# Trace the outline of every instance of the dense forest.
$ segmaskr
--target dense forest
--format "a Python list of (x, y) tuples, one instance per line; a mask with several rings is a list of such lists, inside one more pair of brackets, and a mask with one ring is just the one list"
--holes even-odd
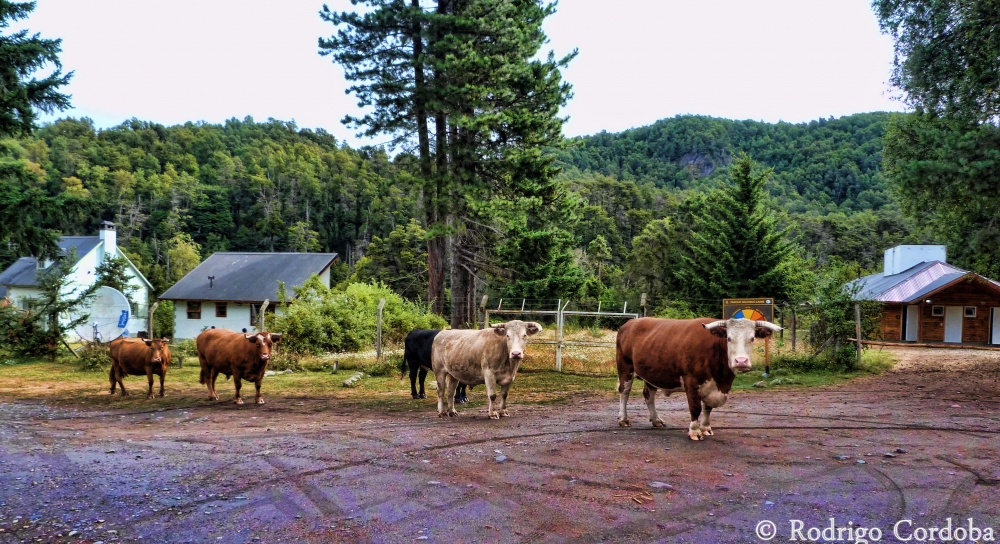
[[(381, 280), (414, 301), (426, 293), (426, 228), (415, 157), (404, 152), (391, 157), (383, 149), (351, 149), (326, 132), (308, 130), (275, 120), (259, 123), (249, 118), (220, 124), (194, 123), (170, 127), (134, 120), (100, 131), (87, 119), (63, 119), (40, 128), (30, 137), (2, 140), (3, 161), (19, 167), (36, 187), (53, 197), (76, 201), (59, 221), (63, 234), (93, 235), (100, 220), (113, 220), (119, 227), (121, 244), (161, 292), (214, 251), (333, 251), (343, 256), (338, 279)], [(675, 248), (703, 197), (729, 177), (730, 164), (740, 151), (748, 152), (760, 166), (774, 169), (766, 184), (769, 206), (778, 213), (789, 240), (802, 248), (804, 257), (821, 266), (833, 257), (878, 269), (882, 250), (896, 243), (920, 240), (890, 197), (880, 170), (882, 141), (889, 114), (872, 113), (802, 124), (775, 124), (683, 116), (617, 134), (606, 133), (570, 140), (557, 153), (561, 182), (572, 196), (576, 262), (588, 279), (578, 292), (565, 295), (585, 299), (637, 300), (639, 291), (666, 291), (672, 280), (652, 277), (633, 244), (652, 223), (667, 221), (673, 226), (666, 245)], [(19, 255), (15, 244), (2, 245), (3, 266)], [(480, 285), (482, 292), (499, 292), (503, 285)]]

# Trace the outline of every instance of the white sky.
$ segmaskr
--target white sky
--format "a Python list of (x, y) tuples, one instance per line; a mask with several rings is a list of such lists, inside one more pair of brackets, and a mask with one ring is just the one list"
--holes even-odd
[[(571, 136), (636, 127), (679, 114), (702, 114), (725, 118), (799, 122), (860, 112), (903, 109), (887, 83), (892, 61), (892, 41), (880, 33), (868, 0), (561, 0), (557, 13), (546, 22), (551, 48), (560, 56), (577, 47), (580, 53), (563, 76), (574, 85), (575, 96), (563, 112), (571, 118), (564, 131)], [(219, 123), (231, 117), (294, 120), (300, 127), (323, 128), (352, 145), (382, 143), (389, 138), (361, 141), (339, 121), (347, 113), (358, 113), (354, 98), (346, 95), (342, 69), (317, 53), (317, 37), (332, 35), (333, 27), (318, 18), (322, 0), (38, 0), (37, 10), (20, 25), (47, 38), (63, 38), (63, 69), (76, 71), (68, 89), (75, 107), (57, 116), (91, 117), (98, 127), (113, 126), (133, 117), (169, 125), (198, 120)], [(332, 10), (351, 10), (350, 0), (326, 0)]]

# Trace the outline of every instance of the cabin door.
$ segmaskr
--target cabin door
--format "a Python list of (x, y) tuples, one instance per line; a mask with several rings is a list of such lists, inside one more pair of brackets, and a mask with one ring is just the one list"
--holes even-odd
[(945, 309), (945, 315), (944, 326), (945, 328), (944, 341), (951, 343), (962, 343), (962, 325), (964, 314), (964, 308), (961, 306), (947, 306)]
[(1000, 344), (1000, 308), (992, 308), (991, 313), (991, 338), (990, 340), (992, 344)]
[(905, 307), (904, 324), (904, 341), (912, 341), (914, 342), (918, 340), (918, 328), (920, 316), (919, 305), (909, 305)]

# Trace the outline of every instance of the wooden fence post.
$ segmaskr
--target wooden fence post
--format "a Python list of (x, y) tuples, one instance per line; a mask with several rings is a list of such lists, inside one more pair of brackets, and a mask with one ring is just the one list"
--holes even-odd
[(265, 299), (261, 306), (259, 313), (258, 320), (259, 318), (258, 332), (263, 332), (265, 323), (265, 314), (266, 310), (270, 303), (269, 299)]
[(490, 325), (489, 322), (489, 311), (486, 306), (488, 302), (488, 295), (484, 294), (481, 301), (480, 308), (483, 312), (483, 329), (488, 329)]
[(557, 372), (562, 372), (562, 337), (563, 333), (562, 318), (562, 311), (563, 307), (561, 298), (557, 302), (556, 327), (556, 357), (555, 363)]
[(385, 303), (385, 298), (381, 298), (377, 308), (377, 327), (376, 350), (376, 354), (377, 360), (381, 360), (382, 354), (382, 322), (383, 310)]
[(861, 364), (862, 354), (861, 321), (861, 320), (860, 303), (855, 303), (855, 316), (856, 334), (857, 366), (859, 368)]
[(793, 305), (792, 312), (792, 320), (791, 324), (792, 330), (792, 351), (795, 352), (796, 350), (797, 328), (797, 316), (795, 307)]
[(154, 304), (150, 307), (147, 327), (148, 329), (148, 334), (150, 339), (155, 338), (154, 331), (154, 326), (153, 322), (154, 316), (155, 311), (158, 306), (158, 302), (154, 302)]

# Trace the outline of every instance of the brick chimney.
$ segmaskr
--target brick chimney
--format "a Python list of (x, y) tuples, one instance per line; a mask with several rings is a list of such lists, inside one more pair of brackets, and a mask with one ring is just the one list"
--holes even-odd
[(99, 226), (99, 237), (104, 243), (104, 248), (105, 258), (113, 257), (117, 257), (117, 238), (116, 225), (109, 221), (103, 221)]

